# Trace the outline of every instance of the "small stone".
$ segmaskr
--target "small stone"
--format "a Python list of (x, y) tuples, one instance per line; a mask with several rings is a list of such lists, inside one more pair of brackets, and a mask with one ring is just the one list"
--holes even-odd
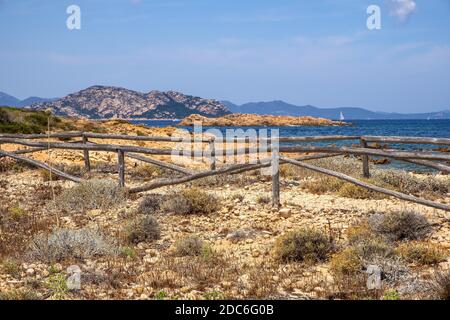
[(279, 212), (280, 216), (284, 218), (289, 218), (291, 215), (292, 214), (291, 209), (287, 208), (282, 208), (284, 209), (280, 209)]
[(260, 256), (260, 252), (257, 250), (253, 250), (252, 253), (252, 257), (256, 258)]
[(35, 274), (35, 270), (32, 268), (28, 268), (26, 271), (26, 275), (29, 276), (33, 276)]
[(72, 265), (67, 268), (67, 273), (69, 276), (66, 281), (67, 286), (68, 290), (81, 290), (81, 270), (79, 266), (77, 265)]

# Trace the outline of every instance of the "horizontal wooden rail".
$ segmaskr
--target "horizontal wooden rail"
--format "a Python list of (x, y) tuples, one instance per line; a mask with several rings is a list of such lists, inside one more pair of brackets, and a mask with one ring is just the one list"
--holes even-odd
[(399, 192), (387, 189), (380, 187), (361, 181), (350, 176), (327, 169), (319, 167), (306, 163), (298, 161), (288, 158), (284, 157), (280, 157), (280, 159), (286, 162), (314, 171), (335, 177), (367, 189), (371, 190), (391, 196), (404, 200), (447, 211), (450, 211), (450, 206), (448, 205), (435, 202), (409, 195)]
[(450, 145), (450, 138), (440, 138), (422, 137), (418, 137), (396, 136), (397, 137), (389, 136), (363, 136), (362, 138), (367, 141), (370, 142), (392, 143), (411, 144), (425, 144), (446, 145)]
[(280, 152), (290, 153), (301, 152), (320, 152), (339, 153), (348, 154), (367, 155), (400, 159), (412, 159), (435, 160), (439, 160), (450, 161), (450, 155), (434, 152), (426, 152), (422, 151), (418, 152), (410, 151), (412, 152), (405, 151), (401, 151), (391, 152), (374, 149), (366, 148), (333, 147), (327, 146), (280, 146), (279, 149)]
[(173, 137), (151, 136), (135, 136), (127, 135), (107, 134), (89, 133), (85, 133), (86, 138), (103, 139), (119, 140), (142, 141), (153, 141), (158, 142), (156, 141), (175, 142), (210, 142), (211, 138), (179, 137)]
[(191, 175), (190, 174), (195, 174), (195, 171), (185, 168), (166, 162), (142, 156), (137, 154), (131, 153), (126, 153), (125, 156), (130, 158), (155, 165), (171, 170), (185, 174)]
[(83, 132), (69, 132), (65, 133), (53, 133), (49, 135), (50, 134), (0, 134), (0, 138), (6, 138), (25, 139), (40, 139), (57, 138), (65, 139), (78, 137), (82, 137)]
[[(239, 164), (228, 167), (218, 169), (216, 170), (212, 170), (200, 172), (195, 174), (180, 178), (176, 179), (161, 179), (139, 187), (132, 188), (128, 191), (131, 193), (137, 193), (151, 190), (159, 188), (164, 186), (175, 185), (203, 178), (210, 176), (225, 174), (236, 170), (244, 168), (248, 168), (252, 166), (251, 164)], [(270, 159), (266, 160), (270, 162)]]
[(429, 161), (423, 160), (417, 160), (405, 159), (400, 160), (402, 161), (414, 164), (428, 167), (441, 171), (441, 172), (450, 173), (450, 166), (446, 165), (442, 163)]
[(56, 149), (80, 150), (99, 151), (116, 152), (119, 150), (126, 152), (131, 152), (148, 154), (161, 155), (171, 155), (173, 150), (167, 149), (153, 149), (129, 145), (100, 144), (87, 144), (77, 143), (77, 144), (54, 142), (36, 142), (18, 139), (6, 138), (0, 138), (0, 143), (16, 144), (33, 147), (46, 147)]
[(78, 183), (82, 181), (81, 179), (68, 174), (63, 172), (48, 165), (44, 163), (31, 159), (19, 156), (19, 155), (9, 152), (2, 150), (0, 150), (0, 155), (6, 156), (21, 161), (28, 163), (37, 167), (38, 167), (42, 168), (51, 172), (51, 173), (71, 181), (76, 182)]

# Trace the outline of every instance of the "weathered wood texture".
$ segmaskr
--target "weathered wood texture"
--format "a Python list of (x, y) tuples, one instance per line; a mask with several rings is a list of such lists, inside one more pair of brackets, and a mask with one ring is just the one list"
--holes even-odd
[(9, 152), (2, 150), (0, 150), (0, 154), (14, 159), (28, 163), (34, 166), (42, 168), (49, 171), (50, 172), (65, 179), (78, 183), (82, 181), (82, 179), (73, 176), (63, 172), (48, 165), (44, 163), (35, 160), (20, 156), (14, 153)]
[(272, 183), (272, 205), (275, 209), (280, 207), (280, 181), (279, 162), (280, 158), (278, 152), (275, 148), (272, 153), (271, 165)]
[(118, 150), (118, 165), (119, 181), (119, 185), (120, 187), (124, 187), (125, 185), (125, 158), (124, 151), (122, 150)]
[(442, 172), (449, 173), (450, 173), (450, 166), (446, 165), (442, 163), (429, 161), (423, 160), (416, 160), (406, 159), (402, 159), (402, 161), (414, 164), (428, 167), (433, 168)]
[(411, 137), (399, 136), (395, 137), (391, 136), (362, 136), (363, 139), (369, 142), (391, 143), (412, 144), (425, 144), (446, 145), (450, 145), (450, 138), (441, 138), (419, 137)]
[(195, 171), (179, 166), (166, 162), (142, 156), (137, 154), (131, 153), (126, 153), (126, 157), (155, 165), (171, 170), (185, 174), (191, 174), (195, 173)]
[(306, 163), (298, 161), (288, 158), (284, 157), (280, 157), (280, 159), (292, 164), (321, 173), (335, 177), (348, 182), (352, 183), (361, 187), (381, 193), (398, 198), (404, 200), (447, 211), (450, 211), (450, 206), (448, 205), (439, 203), (409, 195), (401, 193), (396, 191), (390, 190), (367, 183), (359, 180), (347, 175), (330, 170), (322, 168)]
[[(85, 170), (88, 172), (92, 171), (91, 170), (91, 166), (90, 162), (89, 151), (88, 150), (84, 150), (84, 156)], [(83, 144), (88, 144), (88, 138), (84, 132), (82, 138), (84, 139), (82, 140)]]
[[(365, 155), (362, 155), (363, 173), (363, 177), (368, 178), (370, 177), (369, 161), (369, 157), (367, 154), (363, 154)], [(360, 142), (361, 148), (367, 148), (367, 141), (362, 138), (361, 137)]]

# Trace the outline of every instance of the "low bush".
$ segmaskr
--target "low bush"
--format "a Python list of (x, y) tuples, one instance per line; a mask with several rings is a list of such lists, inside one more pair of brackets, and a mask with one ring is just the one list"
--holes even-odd
[(161, 204), (164, 198), (162, 195), (156, 194), (151, 194), (146, 196), (141, 200), (137, 209), (137, 212), (141, 214), (152, 214), (160, 210)]
[(82, 228), (84, 229), (59, 229), (49, 234), (42, 234), (34, 237), (27, 254), (27, 258), (48, 263), (57, 262), (72, 258), (79, 259), (83, 259), (101, 256), (118, 254), (118, 248), (97, 230)]
[(316, 194), (323, 194), (331, 192), (338, 192), (344, 183), (343, 181), (336, 178), (331, 177), (327, 176), (321, 176), (316, 178), (307, 180), (302, 183), (303, 188), (309, 192)]
[(297, 261), (301, 262), (312, 263), (324, 261), (328, 258), (334, 247), (331, 241), (325, 233), (311, 229), (301, 229), (301, 230), (290, 232), (278, 239), (275, 245), (275, 255), (276, 259), (285, 262)]
[(83, 213), (90, 210), (97, 209), (107, 210), (113, 208), (126, 200), (126, 193), (124, 189), (118, 186), (117, 182), (110, 180), (98, 180), (94, 179), (81, 182), (81, 183), (69, 189), (63, 190), (54, 203), (57, 209), (63, 210), (68, 213)]
[(220, 208), (220, 199), (201, 190), (194, 188), (190, 188), (175, 192), (167, 197), (167, 199), (163, 202), (161, 206), (162, 210), (166, 212), (170, 212), (187, 215), (194, 214), (209, 214), (218, 211)]
[[(66, 173), (70, 175), (78, 177), (82, 177), (84, 173), (84, 167), (74, 164), (57, 164), (59, 165), (54, 165), (55, 169), (57, 169)], [(55, 181), (63, 179), (52, 172), (50, 175), (50, 171), (45, 169), (39, 169), (39, 174), (43, 181), (46, 182), (50, 181), (50, 176), (52, 181)]]
[(0, 301), (3, 300), (41, 300), (41, 297), (35, 292), (28, 289), (15, 289), (10, 291), (0, 292)]
[(442, 300), (450, 300), (450, 271), (443, 271), (441, 272), (440, 272), (435, 275), (431, 285), (432, 291), (435, 298)]
[(387, 197), (385, 195), (359, 186), (349, 183), (344, 183), (339, 189), (337, 192), (340, 196), (349, 198), (358, 199), (383, 199)]
[(330, 262), (331, 270), (334, 274), (340, 276), (357, 274), (361, 272), (363, 268), (363, 262), (356, 249), (352, 247), (350, 247), (332, 256), (332, 258)]
[(411, 194), (420, 195), (445, 195), (449, 190), (449, 185), (444, 182), (433, 175), (422, 177), (417, 177), (403, 170), (398, 170), (390, 169), (388, 170), (375, 170), (371, 176), (374, 180), (388, 185), (399, 191)]
[(175, 254), (179, 256), (201, 256), (203, 252), (205, 249), (207, 250), (205, 243), (199, 238), (195, 236), (188, 236), (188, 237), (178, 240), (175, 244)]
[(139, 217), (133, 220), (126, 228), (125, 232), (128, 242), (136, 244), (141, 242), (148, 241), (156, 240), (160, 238), (160, 229), (159, 224), (156, 219), (150, 216), (142, 216), (144, 217)]
[(424, 238), (431, 232), (431, 225), (425, 216), (415, 211), (395, 211), (385, 214), (374, 213), (369, 219), (369, 225), (374, 232), (386, 238), (391, 241), (410, 240), (419, 240)]
[(441, 246), (432, 243), (426, 242), (415, 242), (411, 243), (405, 243), (400, 245), (397, 249), (397, 253), (406, 261), (411, 263), (415, 263), (421, 265), (433, 265), (443, 261), (446, 257), (445, 252)]

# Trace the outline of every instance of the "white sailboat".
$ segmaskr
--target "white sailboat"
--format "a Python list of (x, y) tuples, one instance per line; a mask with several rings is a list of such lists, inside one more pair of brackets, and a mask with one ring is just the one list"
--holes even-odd
[(346, 120), (345, 119), (345, 118), (343, 113), (341, 110), (340, 115), (340, 121)]

